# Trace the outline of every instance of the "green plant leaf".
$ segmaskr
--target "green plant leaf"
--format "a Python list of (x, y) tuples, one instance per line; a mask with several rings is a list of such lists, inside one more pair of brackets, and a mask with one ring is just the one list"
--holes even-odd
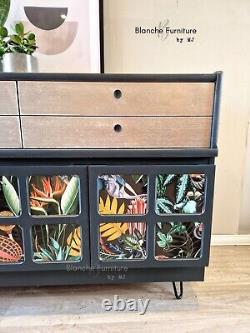
[(40, 249), (42, 253), (45, 257), (48, 261), (49, 260), (54, 261), (53, 257), (51, 255), (46, 249), (42, 248), (40, 248)]
[(35, 38), (35, 34), (33, 33), (29, 33), (27, 37), (29, 41), (33, 41), (34, 43), (36, 36)]
[(59, 248), (59, 251), (56, 258), (57, 261), (60, 261), (64, 259), (63, 255), (63, 251), (62, 248)]
[(41, 207), (31, 206), (30, 209), (37, 213), (39, 214), (37, 215), (47, 215), (47, 214), (46, 210)]
[(35, 200), (41, 202), (49, 203), (51, 204), (55, 204), (57, 206), (58, 210), (58, 211), (59, 216), (61, 212), (60, 211), (60, 206), (58, 202), (58, 201), (53, 198), (48, 198), (36, 197), (32, 197), (31, 195), (30, 199)]
[(165, 242), (160, 240), (161, 241), (157, 241), (158, 246), (162, 248), (163, 248), (167, 245), (166, 244)]
[(164, 181), (163, 186), (165, 186), (169, 184), (173, 181), (176, 176), (175, 174), (171, 174), (167, 175), (166, 179)]
[(20, 212), (21, 208), (20, 205), (20, 201), (17, 193), (14, 187), (13, 186), (5, 176), (3, 176), (2, 179), (2, 187), (5, 199), (9, 208), (12, 212), (14, 215), (18, 216)]
[(24, 35), (24, 26), (22, 22), (20, 22), (15, 25), (15, 30), (18, 35)]
[(57, 250), (59, 250), (60, 249), (60, 245), (56, 240), (51, 237), (50, 236), (50, 240), (51, 242), (53, 247)]
[(69, 182), (62, 196), (61, 201), (61, 209), (63, 214), (66, 215), (71, 215), (76, 214), (76, 210), (78, 205), (79, 197), (79, 177), (77, 176), (73, 176)]
[(165, 234), (164, 234), (161, 232), (157, 232), (157, 236), (161, 239), (160, 240), (165, 242), (167, 238), (166, 238)]
[(7, 20), (10, 8), (10, 0), (0, 0), (0, 26), (3, 26)]
[(6, 27), (0, 26), (0, 37), (3, 39), (7, 37), (8, 35), (8, 29)]
[(11, 35), (10, 38), (10, 40), (16, 44), (20, 44), (21, 42), (21, 38), (17, 35)]
[(170, 214), (174, 211), (170, 208), (173, 207), (173, 203), (170, 201), (166, 199), (162, 198), (158, 198), (156, 201), (156, 212), (159, 214), (163, 213), (161, 212), (168, 214)]
[(183, 174), (179, 179), (177, 184), (176, 193), (176, 202), (177, 204), (182, 201), (185, 195), (186, 190), (188, 185), (189, 179), (189, 175), (187, 174)]

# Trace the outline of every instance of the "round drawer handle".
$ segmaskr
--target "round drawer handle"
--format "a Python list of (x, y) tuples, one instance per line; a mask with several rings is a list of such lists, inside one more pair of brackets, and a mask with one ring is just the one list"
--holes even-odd
[(114, 90), (114, 94), (113, 92), (115, 98), (118, 99), (122, 97), (122, 93), (120, 89), (118, 89)]
[(121, 132), (122, 128), (123, 127), (119, 124), (115, 124), (117, 125), (114, 125), (114, 131), (117, 132)]

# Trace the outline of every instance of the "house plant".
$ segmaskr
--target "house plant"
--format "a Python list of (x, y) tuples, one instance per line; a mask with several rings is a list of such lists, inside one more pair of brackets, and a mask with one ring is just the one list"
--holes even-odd
[(7, 72), (33, 72), (38, 70), (37, 59), (33, 55), (33, 54), (37, 47), (36, 38), (33, 33), (24, 31), (24, 26), (22, 22), (16, 23), (13, 29), (13, 33), (9, 35), (8, 29), (4, 25), (7, 20), (10, 8), (10, 0), (0, 0), (0, 71)]
[(20, 22), (15, 24), (13, 31), (13, 33), (8, 36), (8, 45), (10, 50), (4, 55), (3, 60), (3, 71), (8, 72), (33, 72), (38, 70), (37, 61), (33, 54), (37, 47), (35, 34), (30, 32), (25, 32), (23, 23)]

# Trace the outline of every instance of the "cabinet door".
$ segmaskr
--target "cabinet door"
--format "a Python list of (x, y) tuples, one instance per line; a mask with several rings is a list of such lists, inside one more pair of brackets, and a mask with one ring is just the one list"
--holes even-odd
[(205, 266), (208, 262), (211, 225), (214, 173), (214, 166), (210, 165), (135, 165), (133, 166), (96, 166), (90, 167), (90, 220), (91, 242), (91, 265), (105, 267), (146, 267)]
[(89, 265), (89, 237), (88, 204), (87, 168), (83, 166), (69, 166), (65, 165), (53, 166), (36, 165), (34, 166), (0, 167), (1, 188), (0, 195), (0, 271), (49, 270), (70, 270), (83, 269)]

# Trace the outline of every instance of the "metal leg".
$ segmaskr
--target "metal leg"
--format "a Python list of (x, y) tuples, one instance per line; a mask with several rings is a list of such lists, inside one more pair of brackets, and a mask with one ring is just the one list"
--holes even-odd
[(180, 283), (179, 294), (177, 291), (176, 282), (172, 282), (173, 286), (174, 294), (176, 298), (177, 300), (178, 298), (178, 300), (182, 298), (183, 294), (183, 283), (182, 281), (178, 282)]

